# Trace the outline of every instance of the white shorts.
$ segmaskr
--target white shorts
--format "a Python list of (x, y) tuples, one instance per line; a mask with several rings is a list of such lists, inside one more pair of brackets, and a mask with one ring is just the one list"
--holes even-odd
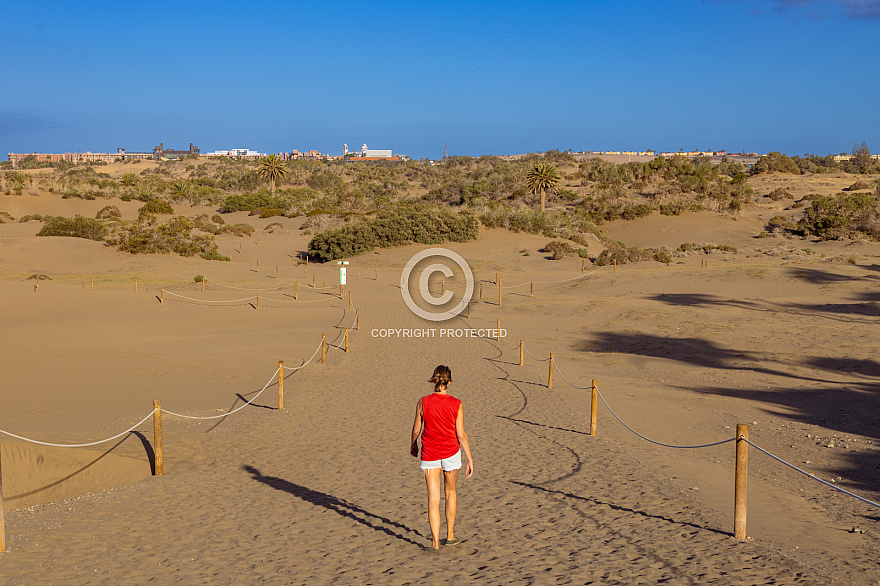
[(431, 461), (421, 461), (420, 468), (424, 470), (430, 469), (441, 468), (446, 472), (460, 469), (462, 466), (461, 453), (460, 449), (456, 454), (448, 458)]

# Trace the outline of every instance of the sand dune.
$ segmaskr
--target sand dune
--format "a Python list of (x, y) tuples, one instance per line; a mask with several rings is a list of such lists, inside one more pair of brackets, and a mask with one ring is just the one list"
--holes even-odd
[[(417, 245), (351, 258), (349, 286), (361, 326), (350, 334), (350, 353), (332, 347), (324, 365), (313, 363), (285, 379), (285, 410), (277, 411), (277, 387), (269, 386), (253, 405), (225, 418), (203, 422), (164, 416), (165, 476), (149, 478), (149, 422), (112, 452), (79, 473), (103, 451), (42, 451), (4, 438), (2, 456), (8, 551), (0, 556), (0, 582), (147, 582), (400, 583), (480, 580), (487, 583), (868, 584), (879, 580), (877, 511), (752, 453), (749, 482), (749, 542), (732, 540), (733, 445), (682, 451), (648, 444), (625, 429), (601, 405), (598, 438), (588, 436), (589, 395), (557, 378), (547, 389), (547, 362), (519, 361), (519, 339), (540, 360), (552, 353), (562, 373), (578, 387), (597, 379), (604, 397), (619, 416), (640, 433), (672, 445), (706, 443), (732, 438), (735, 424), (748, 422), (752, 441), (796, 465), (875, 500), (878, 496), (876, 322), (878, 314), (876, 245), (754, 239), (764, 208), (754, 208), (736, 220), (707, 213), (609, 224), (607, 234), (641, 246), (674, 246), (687, 241), (736, 245), (739, 253), (678, 257), (668, 266), (652, 262), (605, 268), (580, 280), (580, 258), (549, 261), (539, 250), (548, 239), (493, 230), (474, 242), (447, 246), (466, 257), (485, 293), (468, 318), (455, 318), (453, 327), (493, 327), (500, 318), (506, 340), (373, 337), (373, 328), (434, 328), (405, 309), (399, 290), (400, 270)], [(34, 237), (38, 224), (0, 224), (0, 259), (4, 379), (0, 429), (55, 443), (86, 442), (119, 433), (149, 413), (154, 399), (175, 413), (217, 416), (255, 397), (279, 364), (294, 367), (311, 357), (324, 333), (338, 347), (355, 314), (338, 295), (336, 266), (296, 266), (295, 252), (306, 247), (297, 219), (281, 219), (284, 229), (246, 239), (220, 237), (221, 253), (233, 255), (229, 264), (158, 255), (129, 257), (92, 242)], [(458, 532), (465, 542), (434, 557), (422, 550), (428, 539), (423, 480), (407, 449), (415, 401), (431, 389), (426, 380), (436, 363), (452, 365), (452, 393), (463, 400), (477, 468), (473, 478), (461, 483)], [(495, 270), (510, 290), (498, 308)], [(70, 202), (92, 216), (103, 202)], [(842, 254), (855, 257), (855, 264), (822, 262)], [(30, 273), (50, 275), (34, 292)], [(295, 282), (300, 282), (301, 300), (290, 302)], [(162, 287), (183, 297), (156, 298)], [(203, 293), (197, 273), (210, 279)], [(30, 502), (13, 497), (32, 490)], [(810, 246), (816, 254), (792, 252)]]

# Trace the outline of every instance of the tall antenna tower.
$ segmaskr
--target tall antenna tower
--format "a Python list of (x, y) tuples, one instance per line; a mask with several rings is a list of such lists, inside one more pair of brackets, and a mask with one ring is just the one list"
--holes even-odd
[(442, 160), (445, 161), (448, 159), (447, 150), (446, 141), (444, 141), (444, 147), (443, 156)]

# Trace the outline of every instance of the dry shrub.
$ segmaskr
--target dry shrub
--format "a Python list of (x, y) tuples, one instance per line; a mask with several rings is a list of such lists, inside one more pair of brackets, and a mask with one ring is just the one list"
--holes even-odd
[(793, 199), (793, 195), (787, 190), (781, 187), (779, 187), (770, 192), (768, 195), (769, 198), (774, 201), (778, 201), (782, 199)]
[(102, 219), (121, 218), (122, 214), (118, 207), (114, 205), (108, 205), (101, 209), (96, 215), (96, 219)]
[(44, 225), (36, 236), (61, 236), (83, 238), (97, 241), (101, 241), (105, 239), (108, 233), (108, 229), (103, 223), (98, 220), (77, 215), (73, 218), (57, 217), (48, 217), (44, 218)]
[(544, 252), (552, 254), (552, 260), (560, 260), (563, 258), (576, 252), (576, 249), (569, 243), (561, 241), (551, 241), (546, 244), (542, 250)]

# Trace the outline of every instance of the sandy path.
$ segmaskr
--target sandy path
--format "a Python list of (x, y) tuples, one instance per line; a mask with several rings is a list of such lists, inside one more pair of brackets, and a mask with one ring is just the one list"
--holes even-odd
[[(769, 551), (765, 544), (736, 542), (702, 515), (696, 502), (673, 497), (615, 442), (586, 437), (583, 421), (543, 385), (543, 368), (514, 368), (512, 352), (499, 353), (494, 342), (478, 340), (438, 344), (423, 339), (416, 366), (411, 359), (414, 341), (371, 339), (365, 330), (353, 337), (351, 354), (334, 353), (328, 366), (306, 370), (290, 379), (290, 410), (281, 413), (255, 409), (200, 441), (201, 461), (188, 470), (112, 491), (9, 516), (10, 554), (0, 561), (4, 574), (25, 582), (53, 578), (83, 582), (160, 582), (391, 583), (479, 580), (494, 583), (642, 583), (705, 584), (824, 583), (822, 578)], [(462, 482), (458, 528), (464, 543), (435, 557), (421, 550), (428, 537), (422, 480), (415, 461), (407, 455), (408, 433), (415, 401), (429, 386), (424, 383), (435, 355), (455, 365), (453, 391), (464, 400), (477, 466), (475, 478)], [(383, 326), (418, 327), (415, 318), (386, 311)]]

